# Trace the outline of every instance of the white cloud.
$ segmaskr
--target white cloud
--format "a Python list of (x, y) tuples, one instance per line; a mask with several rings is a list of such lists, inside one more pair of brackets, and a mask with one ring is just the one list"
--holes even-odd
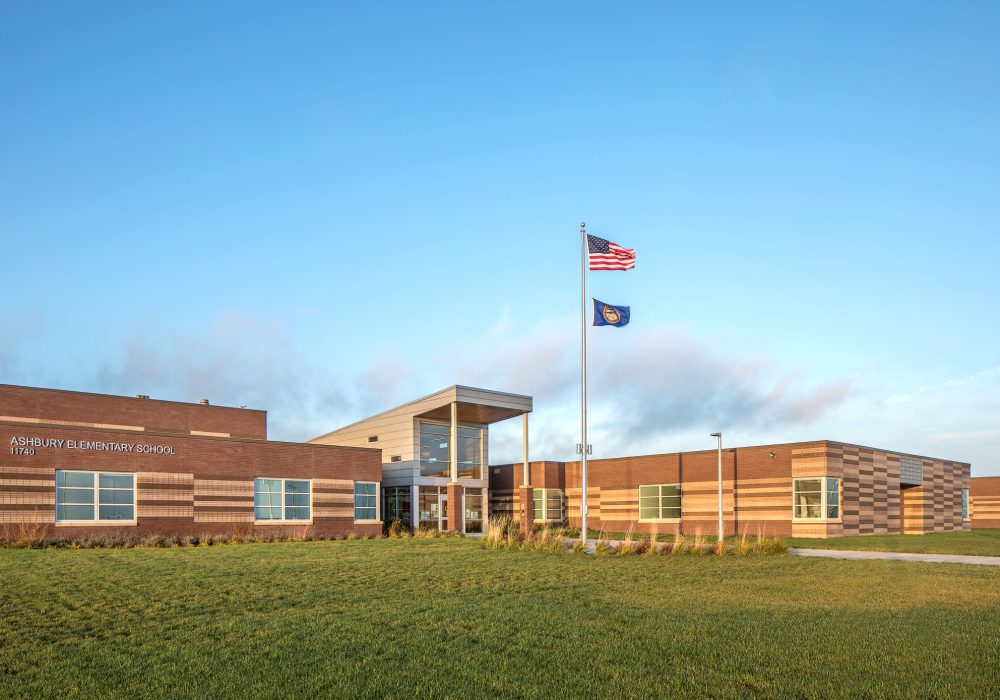
[(202, 333), (172, 330), (162, 333), (138, 333), (128, 341), (120, 360), (106, 363), (97, 371), (94, 383), (96, 390), (124, 394), (146, 393), (156, 397), (190, 401), (206, 398), (214, 403), (267, 409), (269, 413), (269, 433), (277, 439), (306, 439), (329, 429), (321, 417), (342, 412), (349, 406), (349, 400), (343, 388), (326, 371), (309, 363), (293, 345), (282, 319), (255, 319), (246, 314), (234, 313), (220, 318)]
[(902, 451), (971, 463), (973, 476), (1000, 475), (1000, 371), (996, 368), (987, 368), (936, 383), (896, 392), (883, 398), (878, 390), (872, 388), (831, 417), (832, 432), (854, 441)]
[[(603, 456), (686, 449), (692, 435), (733, 427), (746, 435), (813, 424), (845, 401), (853, 391), (850, 381), (810, 384), (797, 372), (779, 371), (769, 359), (739, 353), (694, 335), (680, 327), (666, 326), (644, 331), (609, 331), (620, 335), (591, 335), (588, 379), (590, 387), (590, 441)], [(579, 436), (579, 330), (573, 319), (546, 319), (521, 338), (491, 339), (466, 354), (463, 372), (482, 386), (532, 394), (535, 398), (531, 451), (533, 458), (572, 459)], [(521, 456), (518, 428), (500, 424), (493, 429), (492, 460), (515, 461)]]

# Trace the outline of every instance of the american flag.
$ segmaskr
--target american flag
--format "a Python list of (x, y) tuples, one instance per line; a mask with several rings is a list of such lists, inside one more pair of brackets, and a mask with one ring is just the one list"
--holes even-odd
[(589, 254), (589, 270), (625, 270), (632, 269), (635, 265), (635, 249), (627, 249), (607, 240), (587, 234)]

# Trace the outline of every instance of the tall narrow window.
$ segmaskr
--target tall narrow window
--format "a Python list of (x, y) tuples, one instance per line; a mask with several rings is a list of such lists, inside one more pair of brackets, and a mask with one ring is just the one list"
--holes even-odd
[(450, 431), (449, 426), (420, 422), (420, 472), (422, 476), (450, 476), (450, 451), (449, 447)]
[(410, 525), (412, 516), (411, 507), (411, 489), (409, 485), (402, 487), (386, 487), (382, 489), (383, 497), (383, 518), (385, 522), (390, 523), (397, 519), (401, 520), (405, 525)]
[(670, 519), (681, 519), (681, 488), (679, 484), (660, 484), (656, 485), (639, 485), (639, 521), (648, 521)]
[(798, 519), (835, 520), (840, 518), (840, 479), (830, 477), (798, 478), (793, 480), (793, 518)]
[(969, 489), (962, 489), (962, 516), (963, 520), (969, 520)]
[(840, 514), (839, 479), (827, 477), (826, 480), (825, 499), (826, 507), (826, 518), (833, 520), (838, 519)]
[(467, 488), (464, 489), (465, 525), (465, 532), (469, 533), (482, 532), (482, 528), (484, 515), (483, 510), (483, 489)]
[(56, 475), (56, 520), (61, 522), (114, 521), (135, 521), (135, 475), (104, 472), (86, 472), (57, 470)]
[(378, 519), (377, 510), (377, 483), (373, 482), (354, 482), (354, 499), (355, 503), (354, 514), (355, 521), (374, 521)]
[(439, 529), (442, 525), (442, 516), (441, 499), (446, 493), (446, 489), (435, 486), (419, 486), (418, 495), (418, 500), (419, 526), (428, 529)]
[(311, 519), (311, 482), (307, 480), (300, 480), (265, 478), (256, 478), (254, 488), (254, 503), (255, 521), (307, 521)]
[(458, 427), (458, 470), (460, 478), (473, 478), (478, 479), (483, 478), (482, 469), (482, 458), (483, 432), (480, 428)]

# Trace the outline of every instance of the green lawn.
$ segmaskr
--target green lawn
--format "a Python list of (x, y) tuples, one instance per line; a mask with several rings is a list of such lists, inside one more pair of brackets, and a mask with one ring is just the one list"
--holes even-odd
[(322, 542), (218, 546), (208, 548), (105, 550), (0, 550), (0, 697), (504, 697), (697, 697), (701, 698), (996, 697), (1000, 683), (1000, 568), (879, 561), (857, 562), (790, 557), (598, 557), (484, 549), (467, 539)]
[(786, 541), (793, 547), (852, 550), (888, 551), (897, 552), (954, 554), (1000, 556), (1000, 529), (976, 529), (966, 532), (951, 532), (931, 533), (920, 535), (886, 535), (852, 536), (823, 539), (805, 538), (790, 538)]

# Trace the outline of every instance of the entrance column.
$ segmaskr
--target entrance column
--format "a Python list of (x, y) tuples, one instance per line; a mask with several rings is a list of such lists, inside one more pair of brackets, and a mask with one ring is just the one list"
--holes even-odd
[(411, 510), (411, 525), (414, 530), (418, 529), (420, 524), (419, 517), (419, 486), (415, 483), (410, 486), (411, 492), (410, 508)]
[(461, 484), (452, 482), (447, 485), (447, 507), (448, 529), (460, 532), (464, 532), (464, 511), (462, 507), (463, 503), (463, 488)]
[(530, 487), (529, 443), (528, 422), (528, 413), (523, 413), (523, 484)]
[(534, 525), (533, 491), (530, 480), (529, 443), (528, 438), (528, 413), (523, 413), (523, 482), (519, 489), (519, 498), (521, 506), (519, 516), (519, 524), (522, 532), (529, 532)]
[(463, 491), (462, 486), (458, 481), (458, 419), (457, 402), (452, 402), (451, 407), (451, 416), (449, 442), (450, 476), (450, 482), (447, 486), (447, 512), (449, 529), (464, 532), (464, 511), (462, 507), (463, 500), (462, 495)]
[(449, 441), (450, 479), (452, 483), (458, 483), (458, 430), (457, 407), (457, 402), (453, 402), (451, 405)]

